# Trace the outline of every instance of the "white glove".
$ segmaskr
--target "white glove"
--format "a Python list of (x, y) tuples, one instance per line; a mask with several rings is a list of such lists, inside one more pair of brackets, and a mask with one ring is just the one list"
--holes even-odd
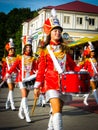
[(87, 70), (83, 68), (79, 71), (87, 71)]
[(36, 74), (38, 73), (38, 70), (34, 71), (33, 70), (34, 74)]

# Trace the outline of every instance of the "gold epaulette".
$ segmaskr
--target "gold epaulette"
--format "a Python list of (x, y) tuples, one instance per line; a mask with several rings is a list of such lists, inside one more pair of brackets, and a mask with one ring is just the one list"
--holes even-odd
[(44, 54), (44, 56), (48, 54), (48, 50), (45, 48), (46, 49), (41, 49), (40, 52), (41, 55)]
[(2, 62), (5, 62), (6, 61), (6, 57), (3, 57), (2, 60)]
[(89, 61), (90, 63), (90, 59), (88, 58), (86, 58), (85, 61)]
[(45, 55), (49, 53), (47, 49), (42, 50), (45, 52)]
[(33, 55), (32, 60), (35, 60), (35, 57)]
[(17, 55), (17, 59), (21, 59), (22, 57), (22, 55)]
[(84, 61), (82, 61), (77, 64), (82, 65), (84, 64)]

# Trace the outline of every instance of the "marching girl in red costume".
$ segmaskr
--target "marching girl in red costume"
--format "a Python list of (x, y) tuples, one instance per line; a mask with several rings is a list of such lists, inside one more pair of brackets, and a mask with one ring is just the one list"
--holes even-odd
[[(83, 68), (87, 70), (89, 73), (91, 77), (90, 81), (90, 85), (92, 89), (93, 94), (95, 98), (97, 105), (98, 103), (98, 94), (96, 88), (96, 81), (98, 81), (98, 65), (97, 61), (95, 57), (95, 52), (94, 47), (90, 41), (88, 45), (88, 46), (85, 47), (84, 54), (83, 54), (86, 58), (84, 63), (84, 67)], [(89, 92), (88, 94), (85, 94), (84, 97), (85, 97), (84, 100), (84, 104), (87, 105), (88, 105), (87, 100), (89, 96)]]
[[(42, 107), (40, 106), (45, 107), (46, 102), (45, 99), (45, 92), (44, 87), (40, 86), (40, 92), (38, 100), (38, 106), (40, 107)], [(38, 52), (39, 54), (35, 54), (36, 62), (36, 66), (38, 70), (38, 68), (39, 60), (40, 50), (38, 50)]]
[(27, 88), (26, 84), (24, 84), (23, 80), (29, 77), (29, 76), (34, 74), (35, 73), (35, 69), (36, 67), (34, 57), (32, 55), (32, 42), (31, 38), (27, 37), (24, 37), (23, 42), (24, 42), (23, 55), (18, 57), (16, 61), (9, 71), (8, 70), (8, 74), (11, 74), (13, 71), (14, 70), (17, 68), (19, 71), (17, 78), (17, 80), (19, 87), (21, 91), (22, 98), (21, 101), (18, 115), (20, 119), (22, 119), (26, 118), (26, 122), (29, 122), (27, 123), (31, 122), (30, 116), (29, 113), (28, 106), (27, 97), (29, 93), (29, 89)]
[[(8, 54), (6, 58), (3, 58), (3, 59), (2, 63), (3, 61), (2, 68), (2, 78), (4, 79), (5, 76), (7, 72), (11, 67), (14, 63), (16, 59), (15, 52), (15, 47), (12, 39), (10, 39), (10, 40), (5, 46), (5, 48)], [(15, 86), (15, 82), (17, 73), (17, 70), (14, 70), (13, 72), (7, 80), (7, 82), (9, 90), (7, 98), (6, 105), (5, 104), (6, 109), (9, 109), (11, 105), (11, 109), (14, 110), (15, 110), (15, 108), (13, 96), (13, 91)]]
[[(60, 25), (58, 19), (57, 19), (55, 14), (56, 14), (54, 9), (51, 11), (53, 11), (52, 16), (45, 21), (44, 27), (44, 31), (47, 35), (46, 41), (43, 49), (40, 55), (40, 60), (38, 68), (38, 71), (35, 84), (34, 85), (34, 98), (38, 98), (37, 97), (39, 94), (41, 84), (44, 82), (44, 85), (42, 85), (44, 87), (45, 91), (46, 101), (50, 103), (52, 109), (52, 113), (50, 116), (48, 127), (48, 130), (63, 130), (62, 117), (62, 109), (65, 98), (61, 91), (60, 81), (62, 78), (62, 73), (67, 71), (74, 70), (75, 70), (76, 66), (75, 62), (73, 60), (70, 55), (66, 53), (68, 48), (66, 47), (66, 43), (63, 43), (62, 34), (63, 29)], [(52, 56), (51, 54), (52, 52)]]

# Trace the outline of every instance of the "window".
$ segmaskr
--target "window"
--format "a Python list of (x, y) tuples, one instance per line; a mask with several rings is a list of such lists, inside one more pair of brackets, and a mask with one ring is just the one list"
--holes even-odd
[(95, 19), (91, 18), (89, 18), (89, 25), (94, 26), (95, 24)]
[(78, 25), (81, 25), (82, 23), (82, 18), (81, 17), (77, 17), (77, 21), (76, 21)]
[(70, 22), (70, 16), (64, 16), (64, 23), (69, 24)]

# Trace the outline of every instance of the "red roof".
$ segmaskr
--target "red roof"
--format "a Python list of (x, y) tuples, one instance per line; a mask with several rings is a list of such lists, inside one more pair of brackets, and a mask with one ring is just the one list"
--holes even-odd
[(98, 6), (91, 4), (83, 2), (77, 0), (64, 4), (56, 6), (51, 6), (43, 7), (47, 9), (55, 8), (57, 10), (72, 11), (77, 12), (93, 13), (98, 14)]

